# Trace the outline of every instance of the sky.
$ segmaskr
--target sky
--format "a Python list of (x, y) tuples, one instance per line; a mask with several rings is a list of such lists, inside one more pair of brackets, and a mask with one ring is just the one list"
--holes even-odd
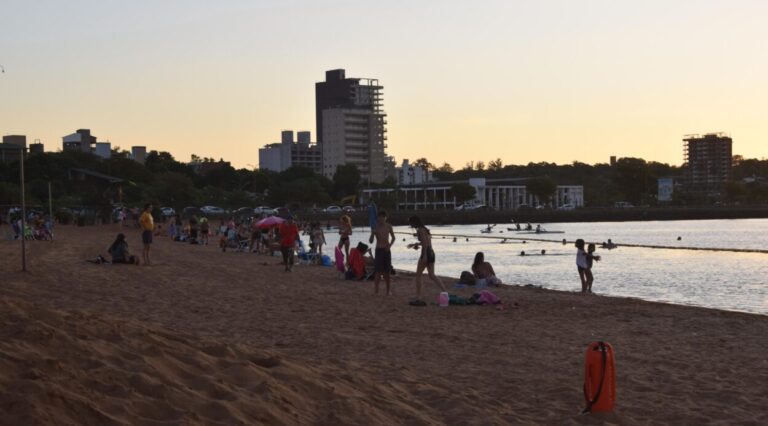
[(237, 167), (257, 167), (259, 147), (279, 141), (281, 129), (314, 131), (314, 83), (323, 80), (325, 70), (344, 68), (348, 77), (376, 78), (384, 88), (384, 109), (388, 116), (388, 153), (399, 161), (424, 157), (436, 165), (446, 162), (459, 169), (470, 161), (501, 159), (504, 164), (608, 162), (611, 155), (682, 164), (684, 135), (723, 132), (734, 137), (734, 153), (751, 159), (768, 156), (768, 2), (756, 0), (628, 0), (463, 1), (451, 0), (348, 0), (90, 1), (0, 0), (0, 97), (0, 134), (27, 134), (28, 144), (39, 138), (49, 151), (61, 149), (61, 138), (79, 128), (90, 128), (98, 139), (126, 149), (135, 144), (172, 153), (179, 161), (189, 161), (191, 154), (230, 161)]

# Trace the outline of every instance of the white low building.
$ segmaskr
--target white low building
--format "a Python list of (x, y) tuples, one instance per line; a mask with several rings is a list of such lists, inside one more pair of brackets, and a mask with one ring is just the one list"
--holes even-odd
[[(466, 181), (450, 181), (434, 182), (417, 185), (401, 185), (394, 189), (366, 189), (362, 191), (361, 203), (365, 205), (369, 200), (384, 196), (396, 196), (397, 210), (451, 209), (457, 206), (457, 201), (453, 194), (452, 187), (457, 184), (468, 184), (475, 188), (475, 199), (470, 202), (476, 205), (482, 204), (496, 210), (515, 210), (521, 207), (543, 204), (539, 199), (526, 191), (525, 178), (519, 179), (497, 179), (473, 178)], [(577, 207), (584, 207), (584, 191), (582, 185), (558, 185), (550, 200), (551, 207), (556, 208), (566, 205)]]

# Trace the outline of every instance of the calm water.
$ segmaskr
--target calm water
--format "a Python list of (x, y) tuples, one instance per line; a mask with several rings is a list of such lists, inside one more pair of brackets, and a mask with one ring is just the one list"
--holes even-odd
[[(519, 235), (506, 229), (508, 225), (498, 225), (492, 234), (480, 234), (481, 225), (434, 226), (430, 228), (433, 234), (455, 234), (477, 236), (468, 240), (459, 237), (456, 243), (449, 237), (433, 236), (433, 244), (437, 257), (436, 271), (439, 275), (458, 277), (461, 271), (469, 270), (475, 253), (482, 250), (504, 283), (541, 285), (546, 288), (569, 291), (580, 291), (580, 284), (575, 265), (575, 249), (572, 243), (561, 245), (562, 238), (572, 241), (579, 237), (589, 241), (605, 241), (610, 238), (616, 244), (628, 243), (651, 245), (768, 250), (768, 219), (740, 219), (731, 220), (571, 223), (541, 224), (548, 230), (561, 230), (565, 234)], [(613, 250), (603, 250), (598, 247), (597, 254), (602, 255), (602, 262), (595, 262), (593, 292), (606, 295), (634, 297), (649, 300), (763, 314), (768, 314), (768, 254), (700, 251), (620, 247)], [(414, 271), (419, 252), (406, 249), (405, 244), (416, 241), (413, 236), (398, 234), (392, 255), (394, 267)], [(499, 240), (481, 238), (490, 235), (500, 237), (529, 237), (552, 240), (552, 242), (512, 241), (502, 245)], [(353, 247), (359, 241), (368, 242), (368, 230), (356, 227), (352, 239)], [(326, 231), (326, 238), (331, 247), (339, 240), (335, 230)], [(405, 227), (395, 227), (395, 232), (413, 232)], [(531, 255), (519, 256), (521, 249)], [(546, 255), (537, 254), (546, 249)]]

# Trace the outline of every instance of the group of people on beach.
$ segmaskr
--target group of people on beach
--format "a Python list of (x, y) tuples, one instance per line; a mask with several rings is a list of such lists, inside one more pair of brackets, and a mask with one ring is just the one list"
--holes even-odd
[[(315, 259), (323, 259), (322, 248), (326, 243), (323, 229), (319, 222), (297, 224), (290, 213), (283, 221), (265, 229), (256, 225), (257, 221), (253, 220), (250, 224), (236, 222), (233, 217), (226, 223), (223, 219), (216, 233), (221, 236), (220, 245), (224, 251), (229, 241), (245, 241), (248, 252), (273, 253), (279, 250), (282, 256), (282, 264), (287, 272), (291, 271), (295, 262), (295, 253), (298, 246), (301, 254), (304, 248), (300, 237), (302, 233), (309, 236), (309, 251)], [(391, 248), (396, 242), (394, 231), (388, 220), (386, 211), (382, 210), (377, 213), (377, 220), (371, 229), (368, 242), (375, 245), (372, 251), (361, 241), (356, 248), (350, 248), (350, 240), (353, 230), (351, 218), (344, 214), (339, 220), (338, 231), (339, 235), (337, 261), (342, 262), (346, 276), (352, 279), (368, 278), (374, 280), (374, 292), (378, 295), (381, 281), (385, 283), (385, 295), (392, 295), (391, 278), (393, 273)], [(445, 285), (435, 273), (436, 254), (433, 247), (431, 233), (418, 216), (411, 216), (408, 223), (414, 230), (417, 241), (406, 246), (419, 252), (415, 273), (416, 300), (420, 300), (422, 295), (422, 278), (426, 270), (429, 279), (442, 291), (446, 291)], [(152, 204), (146, 204), (138, 219), (143, 247), (141, 259), (131, 254), (124, 233), (119, 233), (108, 251), (112, 258), (112, 263), (151, 265), (150, 251), (154, 235), (159, 235), (152, 214)], [(168, 235), (178, 241), (192, 241), (197, 244), (207, 244), (211, 233), (207, 218), (191, 217), (185, 228), (178, 216), (170, 219)], [(485, 258), (484, 253), (478, 251), (471, 266), (471, 272), (463, 272), (459, 282), (482, 287), (502, 284), (493, 267)], [(592, 272), (593, 262), (600, 261), (600, 256), (595, 255), (595, 244), (586, 244), (582, 238), (575, 241), (577, 251), (576, 262), (583, 293), (591, 293), (594, 279)]]

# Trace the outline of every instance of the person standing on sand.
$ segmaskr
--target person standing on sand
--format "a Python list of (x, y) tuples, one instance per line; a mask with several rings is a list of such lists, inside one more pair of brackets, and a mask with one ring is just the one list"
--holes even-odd
[(149, 255), (152, 242), (152, 238), (154, 229), (154, 221), (151, 213), (153, 208), (152, 204), (146, 204), (142, 213), (139, 219), (139, 223), (142, 230), (143, 254), (143, 261), (146, 266), (151, 264)]
[(585, 272), (586, 286), (586, 293), (592, 293), (591, 290), (592, 284), (594, 280), (593, 275), (591, 271), (593, 265), (593, 261), (600, 261), (601, 256), (592, 254), (595, 252), (596, 248), (595, 244), (589, 244), (587, 248), (586, 259), (586, 268)]
[(299, 237), (299, 231), (297, 225), (294, 223), (292, 215), (288, 215), (287, 219), (279, 225), (280, 245), (286, 272), (290, 272), (294, 262), (294, 249), (296, 242)]
[(585, 241), (582, 239), (577, 239), (575, 242), (575, 247), (577, 248), (576, 261), (577, 268), (579, 275), (582, 287), (582, 293), (587, 293), (587, 273), (588, 269), (587, 257), (587, 253), (585, 250)]
[(421, 287), (422, 289), (421, 277), (425, 269), (427, 269), (429, 278), (440, 287), (443, 293), (446, 289), (440, 278), (435, 275), (434, 268), (436, 257), (431, 244), (431, 234), (428, 228), (426, 228), (419, 217), (412, 215), (409, 219), (410, 226), (416, 229), (416, 236), (419, 242), (415, 244), (411, 244), (407, 247), (417, 249), (421, 248), (421, 253), (417, 265), (416, 275), (417, 299), (421, 299)]
[(391, 261), (391, 247), (394, 243), (396, 239), (392, 227), (387, 221), (387, 214), (385, 210), (380, 210), (377, 215), (378, 219), (376, 226), (371, 231), (369, 242), (373, 243), (375, 237), (376, 241), (374, 264), (374, 274), (375, 294), (378, 294), (380, 278), (383, 276), (386, 284), (386, 296), (392, 295), (390, 279)]
[(349, 261), (350, 240), (350, 236), (352, 233), (352, 228), (351, 219), (348, 215), (343, 215), (340, 219), (339, 229), (340, 239), (339, 237), (338, 247), (344, 249), (346, 261)]

